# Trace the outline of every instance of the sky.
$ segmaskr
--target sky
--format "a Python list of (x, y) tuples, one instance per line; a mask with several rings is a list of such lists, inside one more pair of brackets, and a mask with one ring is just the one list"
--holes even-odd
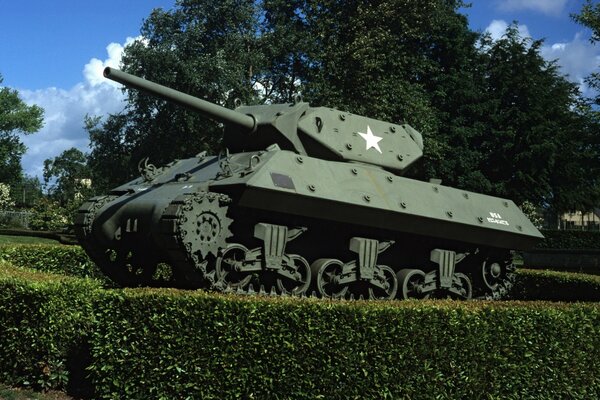
[[(83, 127), (85, 114), (103, 116), (123, 110), (123, 95), (118, 85), (103, 78), (102, 70), (105, 66), (118, 67), (124, 46), (139, 36), (142, 23), (154, 8), (173, 9), (176, 0), (0, 0), (0, 73), (4, 79), (2, 85), (18, 90), (22, 99), (28, 104), (36, 104), (45, 109), (44, 126), (38, 133), (21, 137), (28, 149), (22, 161), (26, 174), (42, 177), (44, 159), (56, 157), (66, 149), (76, 147), (85, 152), (89, 151), (89, 140)], [(569, 15), (580, 11), (585, 0), (470, 0), (471, 6), (460, 11), (468, 16), (471, 28), (478, 31), (488, 31), (494, 39), (501, 37), (508, 25), (514, 21), (518, 23), (521, 35), (545, 40), (542, 55), (549, 60), (557, 60), (563, 73), (579, 85), (584, 94), (591, 94), (582, 79), (600, 66), (600, 43), (594, 46), (589, 42), (590, 31), (572, 21)]]

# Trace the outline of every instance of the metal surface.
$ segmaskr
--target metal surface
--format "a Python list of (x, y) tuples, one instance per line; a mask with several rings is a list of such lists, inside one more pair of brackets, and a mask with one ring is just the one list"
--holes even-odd
[[(328, 298), (381, 299), (447, 297), (458, 298), (501, 298), (507, 294), (515, 278), (511, 250), (526, 250), (543, 237), (512, 201), (444, 186), (439, 181), (423, 182), (402, 177), (405, 170), (422, 156), (423, 142), (421, 135), (409, 125), (398, 125), (327, 108), (312, 108), (306, 103), (245, 106), (230, 110), (113, 69), (105, 70), (106, 77), (182, 105), (225, 124), (224, 141), (229, 150), (223, 158), (202, 154), (157, 168), (144, 159), (140, 163), (140, 177), (90, 201), (81, 208), (76, 223), (77, 236), (88, 253), (111, 278), (122, 285), (166, 285), (248, 293), (260, 292), (281, 295), (314, 295)], [(167, 277), (155, 278), (166, 268), (171, 270)]]
[(199, 113), (222, 122), (235, 125), (237, 127), (251, 132), (255, 128), (255, 123), (252, 117), (245, 115), (195, 97), (149, 81), (110, 67), (106, 67), (103, 72), (104, 77), (123, 84), (129, 87), (154, 95), (170, 102), (174, 102)]

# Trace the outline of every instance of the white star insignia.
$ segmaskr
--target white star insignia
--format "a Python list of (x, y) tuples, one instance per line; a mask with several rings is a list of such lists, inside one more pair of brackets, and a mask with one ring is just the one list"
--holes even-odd
[(382, 154), (382, 152), (380, 148), (378, 143), (382, 140), (382, 137), (374, 136), (369, 126), (367, 126), (367, 133), (363, 133), (359, 132), (358, 133), (366, 142), (366, 150), (369, 150), (371, 148), (375, 148), (378, 152)]

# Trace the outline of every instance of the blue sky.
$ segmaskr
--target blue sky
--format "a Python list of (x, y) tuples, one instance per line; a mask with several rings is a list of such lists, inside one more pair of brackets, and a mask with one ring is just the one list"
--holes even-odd
[[(101, 115), (119, 111), (123, 106), (123, 97), (117, 86), (101, 78), (101, 69), (107, 65), (118, 66), (122, 50), (127, 41), (138, 36), (142, 22), (154, 8), (172, 9), (175, 0), (53, 0), (0, 0), (0, 72), (4, 79), (3, 85), (19, 90), (23, 99), (30, 104), (36, 103), (45, 109), (45, 126), (39, 133), (22, 138), (29, 150), (22, 160), (26, 173), (41, 176), (44, 160), (56, 156), (72, 146), (88, 151), (88, 138), (82, 127), (84, 114)], [(537, 39), (546, 39), (542, 54), (549, 59), (557, 59), (564, 72), (586, 92), (582, 79), (600, 64), (600, 45), (592, 46), (588, 40), (591, 33), (572, 21), (569, 15), (580, 10), (584, 0), (473, 0), (471, 7), (463, 10), (469, 17), (471, 27), (476, 30), (488, 31), (497, 38), (511, 21), (518, 21), (522, 34)]]

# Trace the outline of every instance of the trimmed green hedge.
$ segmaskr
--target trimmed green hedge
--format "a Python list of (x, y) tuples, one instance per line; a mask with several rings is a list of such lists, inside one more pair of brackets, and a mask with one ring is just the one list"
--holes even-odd
[(543, 249), (596, 249), (600, 250), (600, 232), (594, 231), (557, 230), (543, 230), (542, 233), (546, 238), (536, 245), (536, 248)]
[(0, 379), (7, 383), (45, 387), (79, 386), (81, 366), (71, 362), (87, 354), (90, 389), (87, 397), (108, 399), (187, 398), (224, 399), (340, 399), (357, 398), (457, 399), (492, 399), (595, 398), (600, 391), (600, 304), (424, 301), (420, 302), (334, 302), (311, 299), (242, 297), (163, 289), (105, 290), (97, 282), (44, 274), (0, 264)]
[(83, 278), (94, 278), (106, 284), (113, 284), (89, 258), (83, 249), (79, 246), (72, 246), (45, 244), (11, 244), (0, 246), (0, 260), (6, 261), (17, 267), (30, 268), (40, 271), (66, 275)]
[(432, 399), (485, 399), (592, 398), (600, 392), (600, 306), (578, 304), (458, 302), (444, 301), (377, 303), (353, 302), (330, 302), (314, 300), (243, 298), (148, 290), (111, 293), (96, 304), (98, 320), (104, 321), (93, 333), (92, 357), (95, 361), (90, 370), (99, 394), (106, 398), (303, 399), (382, 399), (389, 398)]
[(600, 276), (577, 273), (575, 273), (541, 270), (522, 269), (517, 271), (517, 279), (511, 293), (511, 298), (519, 300), (577, 301), (587, 301), (600, 302)]
[(13, 267), (4, 262), (0, 262), (0, 381), (8, 384), (46, 389), (55, 388), (64, 388), (68, 383), (70, 373), (77, 361), (77, 355), (92, 329), (93, 314), (91, 294), (100, 287), (97, 282), (44, 273)]

